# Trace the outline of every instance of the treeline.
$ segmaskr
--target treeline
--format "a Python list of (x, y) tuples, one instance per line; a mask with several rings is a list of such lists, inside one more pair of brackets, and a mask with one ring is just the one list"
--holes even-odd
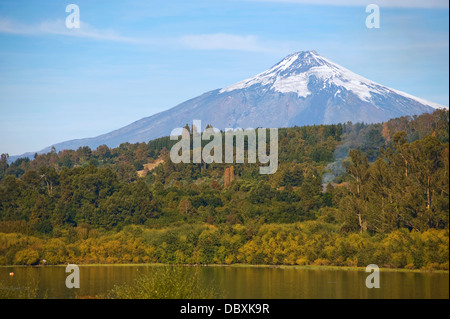
[(33, 161), (26, 157), (17, 159), (13, 163), (9, 163), (9, 154), (2, 154), (0, 161), (0, 180), (9, 175), (20, 177), (30, 170), (38, 170), (42, 168), (53, 168), (58, 171), (65, 167), (70, 169), (73, 168), (90, 166), (103, 167), (110, 167), (116, 172), (129, 179), (135, 179), (136, 175), (134, 171), (143, 169), (143, 165), (149, 161), (158, 157), (162, 149), (171, 147), (174, 143), (168, 137), (164, 137), (145, 143), (135, 143), (137, 144), (124, 143), (116, 148), (110, 148), (105, 145), (99, 146), (95, 151), (86, 146), (75, 150), (64, 150), (57, 153), (53, 146), (51, 152), (39, 155), (35, 153)]
[(375, 264), (385, 268), (397, 268), (439, 270), (449, 270), (449, 230), (430, 229), (424, 232), (411, 231), (400, 229), (387, 234), (340, 233), (337, 225), (319, 220), (287, 224), (247, 225), (238, 224), (232, 225), (221, 224), (217, 226), (201, 224), (188, 224), (158, 229), (135, 225), (126, 226), (121, 232), (106, 233), (80, 226), (76, 227), (72, 234), (55, 238), (43, 238), (13, 233), (8, 234), (0, 233), (0, 264), (32, 265), (42, 263), (45, 258), (47, 264), (84, 263), (158, 263), (181, 264), (228, 264), (239, 263), (281, 265), (308, 265), (360, 267)]
[[(233, 178), (223, 176), (231, 164), (173, 164), (168, 157), (168, 149), (176, 142), (163, 138), (148, 143), (124, 144), (114, 150), (102, 145), (93, 151), (88, 148), (37, 155), (34, 160), (21, 159), (9, 164), (7, 154), (2, 154), (0, 166), (0, 264), (34, 264), (46, 259), (50, 264), (70, 262), (98, 262), (237, 263), (361, 265), (369, 261), (392, 267), (448, 269), (449, 151), (449, 113), (445, 110), (438, 110), (432, 114), (394, 119), (382, 124), (340, 124), (286, 128), (279, 130), (279, 167), (276, 173), (268, 176), (259, 174), (259, 164), (233, 164)], [(136, 174), (145, 164), (158, 158), (165, 161), (143, 178)]]
[[(175, 142), (167, 138), (140, 144), (122, 144), (119, 148), (110, 150), (105, 146), (100, 146), (94, 153), (87, 147), (74, 151), (53, 152), (38, 156), (32, 161), (21, 159), (8, 166), (0, 183), (0, 231), (14, 231), (19, 226), (13, 221), (25, 221), (27, 234), (49, 234), (62, 228), (75, 226), (83, 223), (110, 230), (119, 230), (126, 225), (137, 224), (166, 226), (175, 221), (199, 221), (214, 224), (228, 221), (233, 223), (256, 219), (266, 222), (293, 222), (314, 218), (313, 211), (331, 204), (328, 195), (322, 195), (321, 170), (331, 158), (343, 130), (343, 125), (330, 125), (283, 129), (279, 131), (280, 158), (286, 158), (297, 152), (296, 158), (289, 163), (281, 163), (276, 176), (272, 177), (259, 174), (259, 164), (234, 164), (235, 183), (225, 188), (224, 173), (229, 164), (174, 164), (168, 157), (168, 147)], [(144, 178), (138, 178), (136, 170), (141, 168), (132, 164), (137, 160), (144, 162), (153, 160), (157, 157), (163, 158), (165, 162)], [(299, 187), (299, 192), (293, 192), (290, 187)], [(68, 154), (72, 154), (71, 160), (66, 162)]]

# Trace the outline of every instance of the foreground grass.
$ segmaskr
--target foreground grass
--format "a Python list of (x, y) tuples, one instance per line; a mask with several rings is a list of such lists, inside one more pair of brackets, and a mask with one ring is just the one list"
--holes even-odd
[(27, 285), (21, 286), (14, 286), (8, 285), (4, 282), (0, 280), (0, 299), (37, 299), (38, 288), (39, 282), (34, 279), (30, 279)]
[(96, 298), (117, 299), (216, 299), (223, 298), (224, 292), (217, 287), (207, 287), (202, 281), (200, 275), (200, 270), (196, 267), (192, 267), (191, 271), (186, 271), (183, 267), (171, 266), (166, 266), (162, 267), (156, 267), (151, 274), (141, 275), (130, 284), (117, 285), (105, 295), (96, 296)]

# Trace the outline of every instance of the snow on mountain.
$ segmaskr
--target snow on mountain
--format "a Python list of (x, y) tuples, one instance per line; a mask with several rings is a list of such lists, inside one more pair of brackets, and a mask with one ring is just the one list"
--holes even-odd
[[(268, 70), (257, 75), (222, 89), (220, 93), (249, 88), (255, 85), (261, 85), (267, 90), (272, 90), (283, 93), (297, 93), (298, 97), (306, 97), (311, 94), (308, 88), (311, 78), (320, 79), (324, 85), (322, 89), (330, 88), (334, 86), (343, 88), (354, 93), (363, 101), (372, 102), (372, 94), (377, 94), (385, 96), (389, 94), (395, 93), (416, 101), (436, 109), (444, 107), (397, 90), (390, 89), (356, 74), (345, 68), (321, 56), (315, 51), (304, 51), (295, 53), (290, 55)], [(338, 89), (336, 95), (342, 91)]]
[[(53, 145), (57, 150), (76, 149), (81, 146), (88, 146), (94, 149), (103, 143), (111, 147), (116, 147), (124, 142), (147, 142), (152, 139), (169, 135), (173, 129), (190, 124), (195, 120), (202, 120), (202, 130), (208, 123), (221, 130), (229, 128), (283, 127), (320, 124), (344, 123), (348, 121), (371, 123), (387, 121), (391, 118), (408, 115), (414, 115), (432, 111), (437, 108), (448, 108), (394, 89), (389, 88), (360, 76), (320, 55), (314, 51), (302, 51), (290, 55), (266, 71), (227, 87), (208, 92), (180, 104), (168, 110), (140, 120), (112, 132), (95, 137), (69, 141)], [(42, 153), (50, 151), (49, 147), (37, 153)]]

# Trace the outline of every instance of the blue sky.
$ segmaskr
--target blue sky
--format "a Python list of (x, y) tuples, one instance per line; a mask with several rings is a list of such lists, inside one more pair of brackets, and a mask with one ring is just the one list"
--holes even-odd
[[(448, 1), (436, 0), (372, 0), (281, 0), (99, 1), (28, 1), (0, 0), (0, 152), (15, 155), (38, 150), (65, 140), (95, 136), (119, 128), (139, 119), (167, 109), (207, 91), (227, 86), (268, 69), (290, 53), (305, 50), (315, 50), (329, 59), (373, 81), (443, 105), (449, 106), (449, 16)], [(365, 23), (366, 17), (365, 6), (368, 2), (380, 5), (380, 29), (367, 29)], [(69, 29), (65, 27), (66, 5), (76, 3), (80, 9), (81, 29)]]

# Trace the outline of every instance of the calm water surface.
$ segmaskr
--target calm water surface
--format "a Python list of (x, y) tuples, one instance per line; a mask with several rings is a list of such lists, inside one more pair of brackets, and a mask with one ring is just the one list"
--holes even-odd
[[(368, 274), (363, 271), (283, 268), (271, 268), (206, 266), (200, 268), (202, 278), (206, 284), (219, 286), (224, 289), (226, 298), (237, 299), (254, 299), (265, 298), (269, 299), (342, 298), (348, 299), (373, 298), (405, 299), (418, 298), (422, 299), (427, 298), (449, 298), (449, 273), (425, 273), (380, 271), (380, 289), (368, 289), (365, 285), (365, 281)], [(117, 284), (130, 283), (141, 274), (149, 273), (157, 266), (145, 265), (136, 265), (112, 266), (103, 265), (99, 266), (80, 266), (80, 289), (68, 289), (65, 285), (66, 274), (64, 266), (32, 267), (0, 267), (0, 281), (15, 288), (23, 285), (34, 279), (39, 285), (38, 298), (73, 298), (77, 296), (91, 296), (105, 293)], [(194, 267), (182, 267), (187, 271), (192, 271)], [(15, 273), (14, 277), (9, 276), (10, 271)]]

